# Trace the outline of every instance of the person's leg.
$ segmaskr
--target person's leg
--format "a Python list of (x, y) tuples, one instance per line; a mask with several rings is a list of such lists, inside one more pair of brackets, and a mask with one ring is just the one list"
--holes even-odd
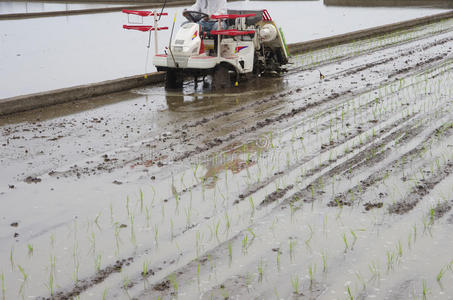
[(213, 26), (213, 22), (211, 21), (200, 20), (199, 23), (201, 26), (201, 30), (204, 32), (210, 32), (212, 30)]

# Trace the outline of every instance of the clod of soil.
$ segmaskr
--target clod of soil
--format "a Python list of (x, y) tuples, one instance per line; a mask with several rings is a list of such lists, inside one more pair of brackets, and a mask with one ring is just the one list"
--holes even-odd
[(368, 211), (374, 208), (382, 208), (383, 206), (383, 202), (373, 203), (369, 202), (364, 204), (365, 210)]
[(441, 218), (448, 212), (451, 210), (451, 206), (448, 202), (444, 202), (439, 204), (433, 209), (433, 216), (435, 220), (437, 220)]
[(278, 200), (279, 199), (283, 198), (286, 193), (294, 187), (293, 185), (288, 185), (286, 188), (282, 189), (278, 189), (265, 197), (265, 198), (261, 204), (261, 206), (264, 205), (266, 205)]
[(338, 201), (332, 200), (326, 205), (329, 207), (334, 207), (341, 206), (339, 207), (346, 206), (351, 206), (352, 204), (351, 202), (347, 202), (342, 200), (336, 200)]
[(155, 285), (153, 288), (154, 290), (159, 291), (164, 291), (170, 288), (170, 282), (171, 281), (168, 280), (164, 281)]
[(42, 179), (37, 177), (28, 176), (25, 180), (25, 182), (30, 184), (31, 183), (38, 183), (42, 181)]
[(18, 227), (19, 223), (18, 222), (14, 222), (9, 225), (12, 227)]
[(60, 291), (56, 293), (50, 298), (40, 298), (42, 299), (55, 300), (72, 299), (91, 287), (104, 281), (107, 277), (113, 273), (121, 272), (122, 268), (124, 264), (129, 265), (133, 260), (132, 256), (127, 259), (118, 260), (112, 265), (108, 266), (105, 268), (100, 270), (95, 274), (87, 279), (79, 280), (71, 290), (66, 292)]

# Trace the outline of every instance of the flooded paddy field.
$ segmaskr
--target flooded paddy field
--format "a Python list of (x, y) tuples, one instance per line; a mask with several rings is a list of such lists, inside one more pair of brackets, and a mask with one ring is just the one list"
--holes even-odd
[[(147, 33), (123, 30), (122, 25), (127, 23), (127, 16), (119, 12), (109, 13), (27, 19), (0, 20), (0, 82), (5, 83), (0, 90), (0, 98), (4, 98), (120, 78), (155, 71), (150, 60), (146, 61), (147, 53), (152, 57), (154, 44), (147, 50), (148, 37)], [(363, 8), (327, 7), (320, 1), (239, 1), (228, 3), (228, 7), (235, 9), (268, 9), (272, 17), (283, 30), (288, 43), (293, 43), (311, 40), (430, 15), (446, 11), (438, 8)], [(184, 7), (171, 7), (165, 9), (170, 15), (159, 22), (163, 26), (171, 26), (174, 14), (177, 14), (176, 29), (184, 20), (181, 14)], [(159, 37), (159, 49), (161, 52), (168, 43), (170, 31), (161, 31)], [(304, 17), (300, 18), (301, 11)]]
[(101, 8), (111, 7), (124, 6), (124, 4), (105, 3), (93, 3), (55, 2), (46, 2), (30, 1), (32, 2), (24, 1), (0, 1), (0, 14), (25, 13), (47, 12), (56, 11), (65, 11), (86, 9)]
[(453, 294), (453, 262), (451, 233), (453, 226), (453, 118), (452, 109), (453, 65), (453, 19), (380, 37), (294, 56), (288, 73), (278, 78), (258, 78), (233, 89), (217, 92), (187, 83), (182, 92), (166, 92), (162, 86), (155, 86), (0, 118), (0, 204), (0, 275), (3, 298), (104, 299), (410, 299), (450, 299)]

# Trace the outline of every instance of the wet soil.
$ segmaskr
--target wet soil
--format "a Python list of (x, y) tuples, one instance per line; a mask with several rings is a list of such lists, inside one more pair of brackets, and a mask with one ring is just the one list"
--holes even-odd
[[(435, 276), (451, 262), (450, 218), (453, 176), (452, 172), (453, 122), (451, 113), (453, 77), (451, 54), (453, 22), (449, 21), (419, 27), (384, 37), (323, 49), (293, 57), (289, 72), (281, 77), (250, 80), (237, 88), (216, 92), (187, 82), (181, 92), (166, 92), (161, 85), (5, 117), (0, 120), (0, 180), (3, 184), (0, 188), (0, 272), (7, 279), (7, 298), (35, 296), (42, 298), (66, 299), (78, 296), (82, 299), (217, 298), (248, 298), (325, 299), (348, 297), (361, 298), (373, 297), (393, 299), (413, 288), (415, 297), (421, 295), (422, 281), (427, 283), (434, 299), (453, 292), (453, 288), (445, 284), (441, 289)], [(452, 280), (453, 273), (446, 272), (442, 281)]]

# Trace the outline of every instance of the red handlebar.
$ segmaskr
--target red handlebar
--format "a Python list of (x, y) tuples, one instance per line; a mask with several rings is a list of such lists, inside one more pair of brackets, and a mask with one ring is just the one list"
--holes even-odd
[[(134, 30), (138, 30), (143, 32), (156, 30), (157, 29), (152, 26), (146, 25), (123, 25), (124, 30), (125, 29)], [(167, 30), (169, 28), (167, 27), (159, 27), (158, 26), (157, 31), (163, 30)]]
[(256, 16), (256, 14), (252, 14), (254, 13), (250, 14), (241, 14), (243, 15), (238, 14), (234, 14), (218, 15), (211, 15), (210, 18), (213, 19), (233, 19), (245, 17), (249, 17)]
[(165, 16), (169, 14), (167, 13), (156, 13), (152, 11), (139, 11), (123, 9), (122, 12), (128, 14), (132, 14), (144, 17), (150, 16), (154, 16), (154, 15), (158, 16), (163, 15)]

